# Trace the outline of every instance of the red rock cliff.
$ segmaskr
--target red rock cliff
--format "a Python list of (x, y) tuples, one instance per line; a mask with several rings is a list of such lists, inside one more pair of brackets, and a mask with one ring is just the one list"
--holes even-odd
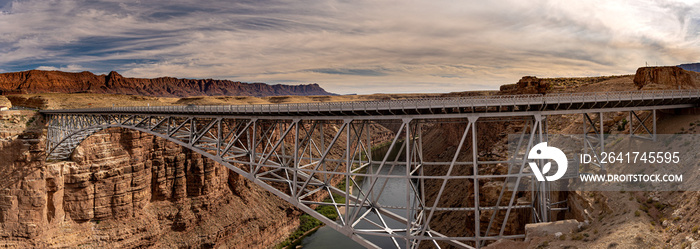
[(700, 84), (700, 73), (691, 71), (683, 70), (682, 68), (674, 66), (668, 67), (642, 67), (638, 69), (634, 78), (634, 84), (640, 89), (650, 90), (653, 89), (669, 89), (673, 90), (680, 89), (696, 89)]
[(67, 72), (31, 70), (27, 71), (0, 74), (0, 93), (44, 93), (48, 92), (71, 93), (83, 92), (96, 93), (126, 94), (167, 97), (206, 96), (230, 95), (235, 96), (254, 96), (258, 97), (267, 96), (296, 95), (332, 95), (317, 84), (297, 85), (272, 85), (261, 83), (247, 83), (225, 80), (203, 79), (182, 79), (167, 77), (149, 79), (143, 78), (126, 78), (113, 71), (106, 75), (96, 75), (90, 72), (71, 73)]
[(231, 248), (267, 248), (281, 241), (298, 226), (299, 211), (287, 203), (222, 166), (187, 149), (148, 134), (129, 130), (115, 129), (108, 132), (96, 134), (85, 140), (73, 155), (71, 162), (44, 163), (43, 140), (39, 134), (26, 134), (14, 139), (0, 139), (0, 176), (3, 180), (0, 184), (0, 246), (23, 248), (72, 247), (155, 248), (207, 248), (215, 245)]

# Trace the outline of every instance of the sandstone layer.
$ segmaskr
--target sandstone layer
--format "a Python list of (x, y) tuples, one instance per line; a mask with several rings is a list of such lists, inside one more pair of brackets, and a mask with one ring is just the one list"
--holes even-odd
[(163, 77), (150, 79), (142, 78), (127, 78), (113, 71), (106, 75), (96, 75), (90, 72), (72, 73), (68, 72), (31, 70), (29, 71), (6, 73), (0, 74), (0, 94), (15, 94), (48, 93), (52, 92), (63, 93), (103, 93), (171, 97), (202, 96), (258, 96), (307, 95), (332, 95), (317, 84), (295, 85), (271, 85), (263, 83), (248, 83), (226, 80), (204, 79), (181, 79), (169, 77)]
[(642, 67), (638, 69), (634, 78), (634, 84), (640, 89), (646, 90), (661, 89), (668, 89), (672, 90), (683, 89), (696, 89), (700, 84), (700, 73), (691, 71), (688, 71), (676, 66), (672, 66), (670, 67)]
[(39, 132), (21, 134), (15, 139), (0, 140), (1, 174), (3, 180), (0, 189), (0, 246), (17, 247), (105, 247), (122, 248), (155, 247), (163, 248), (186, 247), (198, 248), (215, 246), (249, 248), (267, 248), (282, 240), (298, 226), (298, 210), (224, 167), (189, 150), (151, 135), (135, 131), (116, 129), (106, 133), (96, 134), (84, 141), (74, 154), (71, 162), (44, 163), (44, 142)]
[(8, 107), (8, 108), (12, 106), (11, 101), (9, 100), (4, 96), (0, 96), (0, 106), (4, 106)]

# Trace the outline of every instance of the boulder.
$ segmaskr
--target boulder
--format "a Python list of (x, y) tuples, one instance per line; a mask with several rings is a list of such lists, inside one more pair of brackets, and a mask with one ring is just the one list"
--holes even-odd
[(553, 236), (558, 233), (562, 233), (560, 236), (564, 234), (570, 234), (577, 231), (579, 226), (579, 222), (573, 219), (565, 220), (553, 222), (540, 223), (536, 223), (530, 224), (525, 225), (526, 241), (530, 241), (533, 237), (540, 237)]
[(11, 108), (12, 107), (12, 103), (4, 96), (0, 96), (0, 106), (4, 106), (8, 108)]

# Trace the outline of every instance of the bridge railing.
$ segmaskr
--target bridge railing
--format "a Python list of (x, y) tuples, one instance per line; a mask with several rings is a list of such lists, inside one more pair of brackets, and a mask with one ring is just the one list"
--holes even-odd
[(272, 114), (287, 113), (325, 113), (336, 112), (349, 113), (371, 111), (369, 112), (397, 111), (413, 109), (438, 109), (442, 108), (525, 105), (540, 105), (545, 104), (599, 102), (604, 101), (638, 101), (677, 98), (700, 97), (700, 90), (696, 89), (688, 90), (623, 91), (601, 92), (540, 94), (506, 95), (424, 98), (417, 99), (360, 101), (352, 102), (297, 103), (276, 104), (240, 105), (207, 105), (118, 107), (80, 109), (60, 110), (43, 110), (47, 113), (91, 112), (106, 113), (118, 112), (123, 113), (214, 113), (263, 114), (268, 113)]
[(700, 89), (690, 89), (686, 90), (664, 90), (642, 91), (623, 91), (601, 92), (569, 93), (550, 94), (544, 95), (544, 101), (548, 104), (582, 102), (620, 101), (637, 100), (642, 100), (640, 101), (648, 100), (669, 99), (695, 97), (700, 96)]
[[(187, 113), (191, 112), (206, 113), (308, 113), (341, 112), (378, 111), (414, 109), (433, 109), (472, 106), (491, 106), (521, 104), (542, 104), (542, 95), (534, 94), (527, 95), (504, 95), (482, 96), (463, 97), (451, 98), (447, 97), (398, 100), (375, 101), (336, 102), (316, 103), (299, 103), (277, 104), (245, 105), (233, 105), (217, 106), (213, 105), (203, 106), (166, 106), (116, 107), (62, 110), (59, 112), (147, 112), (170, 113)], [(57, 112), (52, 110), (48, 110), (44, 112)]]

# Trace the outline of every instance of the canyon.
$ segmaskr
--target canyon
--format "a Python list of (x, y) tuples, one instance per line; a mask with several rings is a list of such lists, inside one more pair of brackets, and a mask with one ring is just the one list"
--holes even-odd
[(301, 213), (290, 205), (220, 165), (180, 146), (141, 132), (115, 129), (92, 136), (76, 151), (70, 161), (56, 162), (44, 162), (43, 140), (40, 133), (26, 132), (15, 135), (15, 139), (3, 141), (0, 146), (3, 181), (0, 199), (0, 244), (5, 247), (30, 248), (87, 246), (124, 248), (147, 247), (210, 247), (214, 245), (229, 247), (263, 248), (278, 243), (299, 225), (298, 217)]
[[(45, 162), (45, 125), (41, 116), (32, 111), (10, 111), (0, 114), (0, 176), (4, 180), (0, 184), (0, 246), (13, 248), (88, 247), (138, 248), (149, 247), (208, 248), (215, 247), (270, 248), (282, 241), (299, 226), (301, 211), (224, 167), (198, 154), (155, 136), (136, 131), (115, 128), (95, 134), (83, 142), (68, 161)], [(638, 71), (637, 76), (567, 79), (527, 78), (507, 89), (509, 94), (528, 93), (535, 91), (553, 92), (594, 89), (661, 89), (694, 88), (698, 82), (692, 77), (685, 81), (686, 72), (663, 68)], [(624, 193), (571, 193), (568, 197), (574, 210), (561, 218), (591, 219), (580, 214), (587, 208), (593, 215), (614, 216), (629, 208), (611, 210), (612, 199)], [(482, 158), (497, 159), (503, 152), (503, 134), (515, 133), (523, 127), (515, 122), (491, 122), (477, 124), (480, 133), (479, 146), (492, 152), (478, 155)], [(457, 144), (440, 142), (461, 134), (465, 124), (440, 124), (426, 127), (426, 153), (438, 157), (451, 154), (456, 150)], [(459, 217), (437, 213), (436, 221), (446, 225), (438, 229), (445, 234), (470, 234), (469, 225), (477, 218), (467, 214)], [(480, 181), (480, 199), (486, 203), (493, 201), (503, 183), (498, 181)], [(551, 119), (553, 130), (566, 130), (581, 125), (581, 120), (571, 115)], [(507, 230), (520, 230), (530, 218), (524, 214), (515, 213), (507, 222)], [(467, 197), (454, 195), (441, 200), (441, 205), (468, 205), (468, 200), (473, 200), (473, 194)], [(10, 95), (20, 106), (39, 101), (38, 108), (47, 106), (40, 96), (32, 100)], [(470, 193), (474, 183), (466, 182), (453, 186), (449, 191)], [(503, 165), (483, 168), (485, 174), (503, 173)], [(697, 199), (693, 193), (687, 197), (688, 201), (667, 201), (684, 207)], [(439, 184), (435, 183), (427, 186), (428, 200), (435, 193)], [(478, 218), (484, 224), (494, 213), (484, 212)], [(427, 174), (441, 174), (442, 168), (427, 168)], [(384, 141), (391, 137), (392, 126), (386, 125)], [(445, 94), (449, 96), (469, 96), (472, 92)], [(649, 238), (656, 240), (662, 236), (653, 233)], [(537, 247), (539, 240), (524, 246)], [(465, 153), (459, 160), (468, 160), (469, 153)], [(466, 174), (467, 168), (460, 168), (458, 174)], [(619, 122), (618, 117), (608, 117), (610, 121)], [(328, 96), (323, 101), (330, 101), (337, 96)], [(688, 220), (688, 224), (697, 221), (696, 217)], [(144, 97), (142, 103), (152, 100)]]

